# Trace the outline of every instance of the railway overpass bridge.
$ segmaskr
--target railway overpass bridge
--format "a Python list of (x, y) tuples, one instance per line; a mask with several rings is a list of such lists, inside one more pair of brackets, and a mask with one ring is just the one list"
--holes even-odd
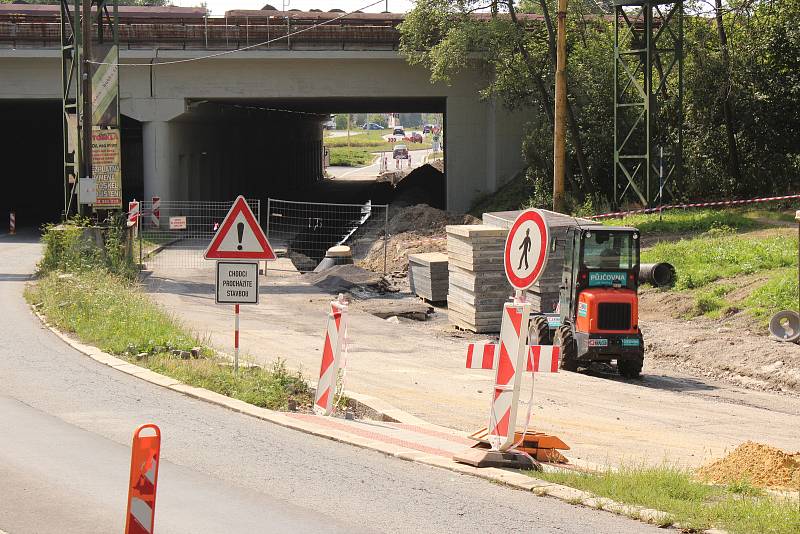
[[(409, 66), (397, 51), (401, 14), (355, 14), (321, 25), (342, 13), (255, 11), (230, 11), (222, 18), (207, 18), (200, 8), (120, 8), (120, 90), (123, 137), (123, 189), (125, 198), (158, 196), (168, 200), (229, 199), (239, 193), (263, 198), (322, 179), (322, 122), (335, 112), (438, 112), (444, 115), (447, 209), (466, 210), (477, 196), (493, 191), (523, 166), (520, 149), (525, 114), (508, 112), (502, 106), (477, 98), (482, 76), (476, 68), (447, 84), (432, 84), (425, 69)], [(16, 208), (25, 222), (25, 206), (43, 220), (56, 218), (63, 203), (61, 183), (60, 46), (58, 6), (0, 5), (0, 111), (6, 124), (1, 139), (6, 162), (13, 162), (9, 193), (1, 196), (0, 209)], [(247, 50), (206, 57), (268, 41)]]

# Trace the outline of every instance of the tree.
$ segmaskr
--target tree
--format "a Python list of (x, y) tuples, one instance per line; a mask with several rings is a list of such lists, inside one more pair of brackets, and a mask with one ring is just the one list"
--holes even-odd
[[(728, 198), (796, 192), (800, 187), (800, 30), (800, 0), (686, 0), (685, 34), (683, 183), (674, 184), (678, 195), (687, 199)], [(401, 26), (401, 50), (409, 63), (427, 67), (432, 81), (449, 81), (460, 69), (474, 69), (486, 73), (480, 96), (497, 99), (509, 108), (528, 110), (528, 131), (521, 148), (528, 164), (528, 181), (535, 188), (532, 197), (542, 207), (547, 201), (552, 174), (552, 42), (548, 28), (554, 0), (525, 0), (517, 4), (506, 1), (432, 0), (417, 3)], [(567, 179), (573, 207), (588, 206), (595, 210), (613, 199), (613, 18), (596, 16), (610, 11), (611, 3), (604, 0), (571, 0), (568, 31), (569, 102), (575, 114), (569, 134)], [(477, 19), (470, 14), (483, 7), (490, 16)], [(674, 118), (674, 110), (665, 107), (658, 112)], [(532, 21), (523, 12), (541, 15)], [(518, 11), (514, 22), (511, 7)]]

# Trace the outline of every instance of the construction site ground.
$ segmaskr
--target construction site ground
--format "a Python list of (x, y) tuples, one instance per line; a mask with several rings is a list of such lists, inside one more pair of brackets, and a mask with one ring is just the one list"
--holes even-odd
[[(682, 353), (681, 347), (710, 343), (718, 353), (746, 362), (748, 351), (755, 350), (741, 330), (675, 319), (651, 321), (645, 312), (641, 323), (652, 357), (647, 357), (641, 380), (624, 380), (614, 374), (595, 371), (536, 376), (531, 428), (561, 436), (571, 447), (569, 458), (597, 464), (641, 463), (660, 464), (665, 461), (678, 465), (695, 467), (722, 456), (746, 440), (755, 440), (792, 452), (800, 441), (800, 398), (795, 387), (781, 388), (757, 383), (738, 385), (722, 373), (699, 371)], [(357, 298), (351, 306), (345, 389), (375, 397), (431, 423), (471, 433), (486, 423), (493, 372), (464, 369), (467, 342), (489, 338), (455, 330), (447, 324), (446, 311), (439, 309), (425, 322), (398, 319), (385, 320), (360, 309), (364, 301), (374, 307), (379, 297), (396, 304), (416, 298), (403, 292), (379, 296), (366, 291), (353, 291)], [(332, 295), (306, 283), (287, 258), (272, 262), (261, 288), (261, 304), (241, 307), (241, 344), (243, 353), (258, 363), (269, 364), (279, 357), (314, 381), (319, 367), (328, 307)], [(205, 268), (155, 268), (145, 283), (153, 298), (213, 346), (224, 352), (232, 352), (234, 319), (233, 307), (214, 304), (212, 261)], [(785, 351), (788, 369), (800, 346), (772, 342), (759, 335), (757, 342), (773, 351)], [(673, 342), (675, 355), (653, 349), (650, 344), (661, 345)], [(525, 378), (521, 398), (527, 401), (531, 375)], [(698, 335), (694, 329), (702, 329), (708, 339), (692, 342)], [(168, 248), (158, 264), (170, 265)], [(522, 425), (526, 406), (522, 404), (520, 419)]]

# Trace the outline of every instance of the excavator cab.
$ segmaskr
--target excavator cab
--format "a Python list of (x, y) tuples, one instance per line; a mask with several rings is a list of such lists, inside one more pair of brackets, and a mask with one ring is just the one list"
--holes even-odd
[(575, 370), (581, 365), (586, 366), (593, 362), (616, 362), (620, 374), (630, 378), (639, 376), (643, 362), (644, 351), (642, 335), (638, 325), (638, 294), (640, 253), (639, 232), (636, 228), (593, 225), (572, 227), (567, 232), (563, 274), (560, 287), (559, 302), (560, 325), (553, 336), (553, 344), (562, 347), (562, 369)]

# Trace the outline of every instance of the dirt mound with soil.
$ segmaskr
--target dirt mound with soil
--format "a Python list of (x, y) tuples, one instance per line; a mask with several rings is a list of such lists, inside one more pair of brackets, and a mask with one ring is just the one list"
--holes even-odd
[(388, 226), (388, 233), (392, 235), (408, 232), (414, 232), (421, 235), (443, 234), (446, 225), (480, 224), (480, 220), (470, 215), (453, 214), (437, 209), (425, 204), (417, 204), (417, 205), (401, 208), (396, 211), (392, 210)]
[[(433, 252), (446, 252), (446, 236), (445, 229), (446, 225), (479, 224), (480, 220), (468, 214), (453, 214), (423, 204), (391, 209), (388, 230), (390, 237), (387, 243), (386, 258), (386, 272), (408, 272), (408, 254)], [(357, 265), (376, 272), (383, 272), (384, 264), (384, 255), (383, 240), (379, 240), (374, 243), (369, 252)]]
[[(396, 272), (401, 273), (408, 271), (408, 254), (414, 254), (432, 252), (446, 252), (446, 236), (438, 235), (424, 235), (414, 232), (404, 232), (396, 235), (391, 235), (387, 243), (386, 258), (386, 273)], [(357, 265), (372, 271), (382, 273), (384, 268), (384, 253), (383, 240), (374, 243), (368, 254)]]
[(697, 472), (699, 476), (708, 481), (718, 483), (732, 483), (746, 480), (755, 486), (795, 490), (800, 489), (800, 452), (791, 454), (770, 446), (749, 441), (739, 446), (729, 454), (723, 458), (699, 468)]
[(395, 187), (395, 199), (406, 204), (415, 204), (424, 203), (437, 208), (444, 208), (446, 201), (446, 192), (445, 176), (442, 170), (431, 164), (425, 164), (409, 172)]

